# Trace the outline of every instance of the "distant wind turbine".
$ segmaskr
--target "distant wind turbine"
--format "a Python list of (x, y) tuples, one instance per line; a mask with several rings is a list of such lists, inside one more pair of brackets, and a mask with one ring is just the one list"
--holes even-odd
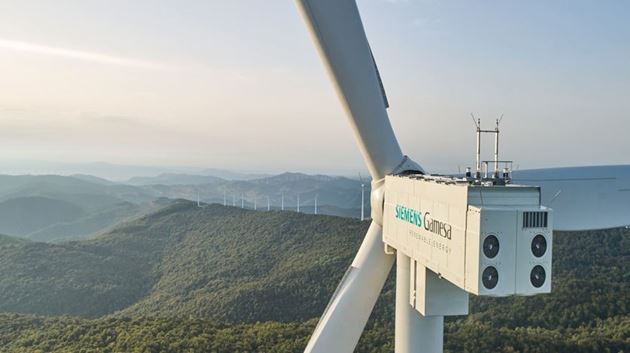
[(364, 183), (360, 173), (359, 174), (359, 178), (361, 182), (361, 221), (363, 221), (365, 219), (364, 214), (364, 208), (365, 204), (364, 195), (365, 187), (365, 183)]

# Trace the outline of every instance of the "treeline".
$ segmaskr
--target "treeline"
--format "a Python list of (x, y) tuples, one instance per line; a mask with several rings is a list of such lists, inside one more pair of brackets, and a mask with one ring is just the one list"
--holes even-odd
[[(316, 322), (312, 320), (305, 323), (278, 323), (274, 322), (236, 325), (222, 325), (198, 319), (136, 318), (115, 318), (88, 320), (65, 317), (45, 318), (13, 314), (0, 316), (0, 351), (8, 353), (163, 353), (297, 353), (303, 351)], [(593, 326), (570, 329), (518, 328), (513, 329), (492, 326), (473, 318), (447, 323), (445, 335), (445, 352), (450, 353), (553, 353), (630, 353), (630, 317), (618, 317), (595, 322)], [(357, 348), (356, 353), (393, 353), (393, 329), (388, 326), (373, 326), (365, 332)]]

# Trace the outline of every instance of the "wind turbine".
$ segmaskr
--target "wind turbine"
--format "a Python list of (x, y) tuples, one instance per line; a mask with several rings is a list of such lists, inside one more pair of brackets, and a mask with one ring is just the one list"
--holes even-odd
[(365, 189), (365, 183), (364, 183), (360, 173), (359, 172), (359, 177), (361, 184), (361, 211), (360, 220), (362, 221), (366, 218), (364, 217), (365, 201), (364, 195)]
[[(445, 314), (421, 315), (410, 304), (410, 269), (413, 260), (404, 252), (385, 246), (383, 232), (385, 203), (393, 195), (385, 195), (386, 177), (391, 180), (412, 172), (418, 182), (425, 182), (423, 168), (403, 153), (394, 134), (387, 112), (388, 103), (374, 59), (364, 31), (355, 0), (295, 0), (338, 94), (372, 179), (370, 200), (372, 223), (350, 267), (336, 290), (311, 337), (305, 351), (309, 353), (349, 353), (353, 352), (395, 259), (397, 265), (396, 286), (395, 353), (438, 353), (443, 351), (443, 326)], [(610, 185), (606, 190), (606, 205), (602, 205), (593, 190), (602, 187), (604, 182), (588, 184), (588, 193), (573, 185), (571, 198), (554, 201), (554, 221), (557, 229), (597, 229), (627, 225), (630, 208), (627, 195), (621, 195), (619, 184)], [(434, 299), (442, 293), (464, 293), (467, 311), (467, 294), (427, 269), (426, 282), (438, 289), (421, 293)], [(534, 180), (541, 188), (525, 188), (526, 192), (542, 193), (537, 202), (549, 200), (547, 194), (564, 186), (547, 181), (556, 179), (537, 178), (545, 173), (522, 174), (524, 179)], [(618, 183), (629, 189), (630, 172), (626, 172)], [(591, 212), (586, 220), (576, 220), (575, 215), (586, 211)], [(573, 212), (564, 212), (562, 208), (569, 205)], [(548, 210), (539, 204), (540, 210)], [(537, 216), (545, 212), (533, 212)], [(487, 276), (491, 281), (495, 276)]]

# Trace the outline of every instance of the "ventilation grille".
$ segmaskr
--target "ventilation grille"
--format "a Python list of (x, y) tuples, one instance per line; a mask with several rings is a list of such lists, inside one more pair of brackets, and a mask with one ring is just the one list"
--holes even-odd
[(548, 224), (548, 212), (523, 212), (523, 228), (546, 228)]

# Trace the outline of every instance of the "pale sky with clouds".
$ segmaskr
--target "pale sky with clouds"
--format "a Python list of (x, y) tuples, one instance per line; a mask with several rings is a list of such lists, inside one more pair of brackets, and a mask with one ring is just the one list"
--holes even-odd
[[(346, 174), (364, 168), (341, 108), (292, 1), (285, 0), (179, 1), (142, 0), (74, 1), (0, 0), (0, 160), (101, 161), (128, 164), (209, 167), (274, 172), (289, 170)], [(503, 155), (524, 168), (551, 166), (630, 163), (630, 3), (623, 1), (500, 1), (358, 0), (364, 22), (388, 94), (391, 120), (404, 151), (431, 171), (450, 171), (473, 163), (474, 133), (469, 114), (474, 112), (490, 128), (492, 120), (503, 113)]]

